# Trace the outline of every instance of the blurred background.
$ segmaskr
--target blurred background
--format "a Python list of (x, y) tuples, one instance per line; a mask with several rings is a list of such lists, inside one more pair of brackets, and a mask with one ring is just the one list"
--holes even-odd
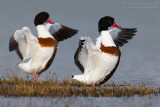
[[(0, 67), (0, 77), (6, 76), (7, 72), (21, 70), (17, 67), (17, 63), (21, 62), (16, 53), (17, 52), (9, 52), (9, 40), (15, 31), (25, 26), (29, 27), (34, 35), (37, 36), (37, 32), (34, 25), (33, 21), (36, 14), (42, 11), (46, 11), (50, 14), (50, 18), (53, 22), (57, 22), (72, 28), (79, 30), (79, 33), (75, 36), (69, 39), (59, 43), (58, 51), (56, 56), (50, 68), (43, 73), (42, 74), (40, 79), (43, 80), (49, 73), (56, 72), (58, 81), (59, 79), (71, 77), (72, 74), (79, 74), (81, 73), (74, 63), (74, 54), (78, 46), (80, 36), (87, 36), (91, 37), (94, 43), (97, 37), (99, 36), (97, 24), (100, 18), (104, 16), (110, 16), (114, 17), (117, 24), (122, 27), (129, 28), (137, 28), (138, 30), (135, 37), (131, 40), (124, 46), (120, 48), (122, 55), (120, 63), (118, 68), (111, 79), (111, 80), (116, 81), (126, 81), (130, 82), (145, 81), (156, 84), (160, 84), (160, 55), (160, 23), (159, 0), (153, 0), (152, 1), (146, 0), (76, 0), (42, 0), (44, 1), (36, 0), (32, 1), (26, 0), (4, 0), (0, 2)], [(25, 77), (26, 75), (24, 72), (20, 72), (20, 76)], [(33, 75), (29, 75), (30, 79)]]

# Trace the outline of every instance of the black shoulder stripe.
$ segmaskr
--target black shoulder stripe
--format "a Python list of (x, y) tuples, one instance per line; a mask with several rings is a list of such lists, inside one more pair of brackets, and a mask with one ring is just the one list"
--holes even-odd
[(18, 44), (14, 38), (14, 34), (13, 36), (11, 36), (9, 43), (9, 50), (10, 52), (15, 50), (18, 46)]
[(23, 60), (23, 57), (21, 53), (18, 48), (16, 49), (15, 50), (20, 59)]
[(78, 47), (74, 56), (74, 61), (76, 65), (80, 70), (83, 74), (84, 72), (84, 68), (81, 64), (78, 58), (79, 58), (79, 53), (80, 55), (81, 49), (84, 47), (82, 47), (84, 43), (85, 40), (80, 40), (79, 43), (79, 47)]
[(23, 57), (20, 51), (19, 50), (17, 41), (14, 39), (14, 35), (10, 38), (9, 45), (9, 50), (10, 52), (15, 50), (20, 59), (23, 60)]

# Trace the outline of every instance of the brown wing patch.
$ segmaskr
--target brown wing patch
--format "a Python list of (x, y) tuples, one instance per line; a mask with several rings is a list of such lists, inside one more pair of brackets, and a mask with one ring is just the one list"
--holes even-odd
[(113, 46), (109, 47), (105, 47), (101, 42), (101, 47), (100, 48), (102, 52), (116, 56), (119, 56), (119, 52), (117, 48)]
[(39, 42), (39, 43), (41, 46), (42, 47), (57, 47), (58, 45), (58, 41), (56, 39), (52, 38), (38, 38)]

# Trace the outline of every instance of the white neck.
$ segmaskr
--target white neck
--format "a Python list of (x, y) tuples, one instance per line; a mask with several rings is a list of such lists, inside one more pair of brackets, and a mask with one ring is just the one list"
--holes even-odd
[(102, 31), (100, 32), (102, 37), (102, 44), (107, 47), (108, 46), (116, 46), (112, 38), (112, 37), (108, 31), (107, 29), (106, 31)]
[(53, 37), (45, 27), (44, 25), (37, 25), (36, 28), (38, 33), (38, 37), (46, 38), (47, 37), (52, 37), (53, 39)]

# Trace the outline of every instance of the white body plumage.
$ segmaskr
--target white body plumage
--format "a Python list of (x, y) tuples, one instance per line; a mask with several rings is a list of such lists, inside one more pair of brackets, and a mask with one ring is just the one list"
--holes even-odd
[[(20, 30), (17, 30), (14, 35), (15, 40), (17, 41), (19, 45), (18, 46), (19, 50), (23, 57), (23, 62), (19, 64), (18, 63), (18, 67), (22, 69), (24, 72), (29, 73), (34, 73), (34, 72), (38, 73), (43, 72), (40, 70), (44, 69), (47, 63), (50, 59), (52, 56), (54, 52), (55, 47), (53, 46), (49, 47), (41, 46), (38, 39), (32, 35), (32, 34), (29, 28), (28, 27), (24, 27)], [(43, 25), (39, 25), (35, 28), (37, 28), (38, 34), (38, 38), (49, 38), (54, 39), (53, 37)], [(27, 62), (24, 61), (27, 59), (30, 58)]]
[(108, 31), (102, 31), (100, 37), (97, 39), (96, 46), (94, 45), (89, 37), (82, 37), (81, 40), (85, 40), (83, 45), (82, 50), (79, 55), (79, 60), (82, 65), (83, 65), (84, 69), (84, 73), (80, 75), (74, 75), (73, 79), (77, 80), (86, 84), (90, 85), (94, 83), (98, 84), (100, 82), (104, 80), (105, 76), (107, 76), (115, 67), (118, 61), (118, 56), (113, 55), (109, 53), (104, 53), (106, 52), (101, 51), (101, 44), (102, 44), (106, 47), (114, 47), (116, 46), (113, 41), (111, 37), (111, 36)]

